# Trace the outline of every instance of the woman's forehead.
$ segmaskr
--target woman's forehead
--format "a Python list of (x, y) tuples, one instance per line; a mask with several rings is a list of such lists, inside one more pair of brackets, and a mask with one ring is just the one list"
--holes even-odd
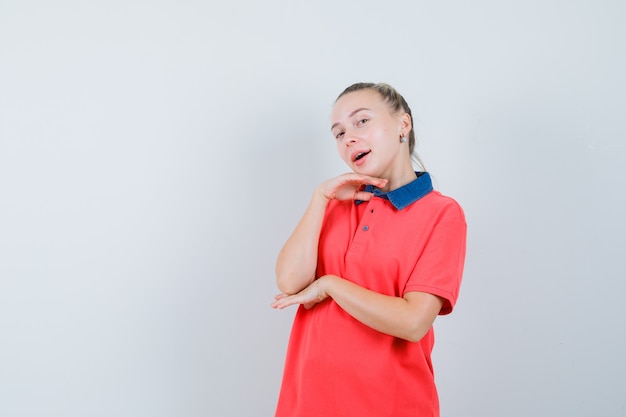
[(366, 109), (375, 110), (380, 108), (384, 103), (379, 93), (370, 89), (365, 89), (348, 93), (340, 97), (336, 102), (331, 117), (333, 120), (339, 118), (349, 116), (361, 109)]

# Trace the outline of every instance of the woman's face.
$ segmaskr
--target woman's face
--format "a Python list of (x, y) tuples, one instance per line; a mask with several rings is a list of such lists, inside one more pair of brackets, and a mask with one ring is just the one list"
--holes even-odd
[(407, 114), (393, 114), (391, 109), (378, 92), (368, 89), (348, 93), (337, 100), (331, 116), (331, 131), (337, 143), (337, 148), (340, 156), (354, 172), (381, 178), (389, 178), (405, 163), (404, 159), (408, 158), (408, 145), (400, 143), (400, 137), (409, 132), (410, 128), (410, 119)]

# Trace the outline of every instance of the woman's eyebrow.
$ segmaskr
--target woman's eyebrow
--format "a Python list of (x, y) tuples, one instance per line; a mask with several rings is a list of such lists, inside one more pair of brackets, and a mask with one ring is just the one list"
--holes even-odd
[[(363, 108), (358, 108), (352, 111), (348, 116), (348, 117), (352, 117), (353, 116), (360, 111), (365, 110), (369, 110), (371, 109), (367, 108), (361, 107)], [(339, 126), (339, 122), (335, 122), (331, 127), (331, 132), (338, 124)]]

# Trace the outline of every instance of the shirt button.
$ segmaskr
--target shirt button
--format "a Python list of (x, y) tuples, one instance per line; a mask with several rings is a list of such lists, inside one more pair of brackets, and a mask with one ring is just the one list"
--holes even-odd
[(364, 231), (368, 231), (369, 230), (369, 226), (365, 225), (367, 226), (363, 226), (362, 230)]

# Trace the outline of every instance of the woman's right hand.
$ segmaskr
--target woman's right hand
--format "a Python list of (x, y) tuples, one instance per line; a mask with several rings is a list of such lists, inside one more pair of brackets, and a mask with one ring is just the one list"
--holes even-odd
[(369, 201), (373, 194), (362, 190), (362, 186), (370, 184), (381, 189), (386, 185), (388, 180), (354, 173), (347, 173), (328, 180), (318, 186), (318, 192), (328, 200), (354, 200)]

